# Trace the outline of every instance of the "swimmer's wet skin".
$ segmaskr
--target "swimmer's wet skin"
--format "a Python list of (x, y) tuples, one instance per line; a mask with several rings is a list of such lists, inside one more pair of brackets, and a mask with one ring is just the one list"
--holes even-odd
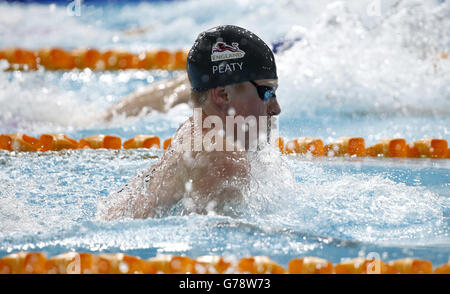
[[(205, 137), (210, 128), (196, 129), (193, 116), (181, 125), (174, 136), (169, 148), (156, 164), (143, 173), (138, 175), (121, 190), (111, 195), (105, 205), (104, 218), (108, 220), (124, 217), (141, 218), (160, 216), (181, 200), (185, 201), (185, 212), (206, 213), (211, 210), (223, 212), (227, 202), (240, 200), (249, 182), (249, 165), (247, 154), (252, 143), (247, 135), (244, 142), (233, 140), (236, 147), (225, 151), (209, 151), (203, 146), (198, 150), (192, 141), (186, 145), (186, 138)], [(276, 98), (277, 78), (276, 67), (273, 53), (264, 41), (251, 32), (236, 26), (227, 25), (216, 27), (201, 33), (190, 50), (187, 61), (187, 71), (191, 89), (191, 98), (195, 108), (201, 111), (202, 126), (206, 120), (215, 117), (225, 125), (226, 116), (257, 117), (255, 118), (277, 116), (281, 110)], [(224, 146), (230, 142), (224, 138), (231, 136), (235, 139), (236, 127), (223, 136)], [(256, 119), (258, 130), (263, 127)]]
[(106, 121), (112, 120), (116, 115), (135, 116), (151, 110), (165, 113), (175, 106), (181, 103), (188, 103), (190, 94), (189, 86), (189, 82), (186, 74), (184, 73), (168, 81), (165, 80), (151, 84), (134, 92), (131, 93), (107, 109), (107, 111), (102, 115), (102, 119)]

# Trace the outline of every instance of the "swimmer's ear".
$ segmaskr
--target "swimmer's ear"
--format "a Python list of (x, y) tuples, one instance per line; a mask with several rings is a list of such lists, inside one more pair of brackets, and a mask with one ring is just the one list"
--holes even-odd
[(211, 90), (211, 98), (212, 102), (220, 108), (225, 110), (230, 101), (228, 95), (225, 90), (225, 87), (218, 87)]

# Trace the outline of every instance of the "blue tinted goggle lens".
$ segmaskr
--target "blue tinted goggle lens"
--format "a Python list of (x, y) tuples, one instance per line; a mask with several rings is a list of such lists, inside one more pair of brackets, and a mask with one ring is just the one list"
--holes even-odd
[(260, 85), (257, 84), (253, 81), (249, 81), (256, 87), (259, 97), (264, 101), (268, 100), (272, 98), (276, 98), (275, 89), (275, 87)]

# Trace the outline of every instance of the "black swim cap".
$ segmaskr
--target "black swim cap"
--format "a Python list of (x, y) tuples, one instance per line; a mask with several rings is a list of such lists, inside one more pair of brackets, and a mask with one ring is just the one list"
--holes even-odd
[(252, 80), (267, 79), (277, 79), (276, 67), (273, 53), (266, 43), (253, 33), (245, 29), (231, 25), (226, 25), (213, 28), (200, 34), (195, 42), (188, 55), (187, 60), (187, 72), (191, 84), (191, 88), (197, 91), (202, 91), (213, 88)]

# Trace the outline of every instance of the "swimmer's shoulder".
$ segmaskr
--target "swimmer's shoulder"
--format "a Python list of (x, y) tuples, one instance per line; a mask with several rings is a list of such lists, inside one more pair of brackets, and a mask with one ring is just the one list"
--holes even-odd
[(192, 134), (194, 126), (192, 117), (190, 117), (180, 125), (176, 131), (166, 152), (166, 153), (170, 154), (179, 153), (185, 151), (193, 150), (193, 145)]

